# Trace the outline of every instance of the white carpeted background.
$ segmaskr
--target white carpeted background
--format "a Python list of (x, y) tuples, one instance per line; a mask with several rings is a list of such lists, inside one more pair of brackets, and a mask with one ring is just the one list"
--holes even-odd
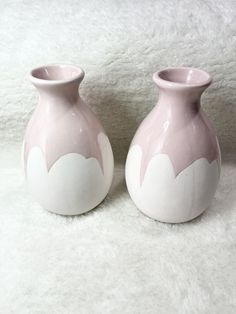
[[(118, 1), (60, 0), (23, 1), (0, 0), (0, 9), (0, 313), (35, 314), (113, 313), (144, 314), (172, 313), (195, 314), (223, 313), (230, 314), (236, 312), (236, 88), (236, 2), (232, 0), (169, 0)], [(215, 80), (203, 98), (203, 105), (217, 131), (223, 152), (222, 178), (211, 208), (200, 217), (189, 223), (178, 225), (169, 225), (156, 222), (144, 216), (137, 210), (127, 194), (124, 182), (123, 166), (129, 143), (138, 125), (157, 101), (157, 90), (152, 80), (152, 73), (162, 68), (182, 65), (199, 67), (209, 71)], [(106, 200), (96, 210), (79, 217), (60, 217), (44, 211), (31, 199), (26, 190), (20, 165), (20, 145), (26, 124), (37, 102), (36, 92), (27, 79), (30, 69), (40, 65), (59, 62), (79, 64), (87, 73), (81, 87), (81, 94), (98, 115), (110, 137), (117, 162), (113, 186)]]

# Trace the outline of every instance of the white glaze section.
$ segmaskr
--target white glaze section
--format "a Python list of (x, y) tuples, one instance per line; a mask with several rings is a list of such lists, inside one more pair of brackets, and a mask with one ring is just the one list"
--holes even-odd
[(67, 215), (72, 215), (81, 214), (90, 210), (98, 205), (105, 197), (108, 192), (112, 181), (114, 164), (112, 150), (107, 136), (102, 133), (98, 134), (98, 140), (102, 155), (104, 174), (99, 163), (96, 158), (88, 158), (76, 153), (70, 153), (62, 156), (56, 161), (48, 172), (45, 159), (39, 147), (33, 147), (29, 154), (27, 164), (27, 182), (29, 190), (33, 197), (39, 202), (41, 206), (50, 211), (58, 214)]
[(163, 222), (176, 223), (188, 221), (196, 217), (209, 207), (217, 187), (219, 179), (219, 168), (216, 159), (211, 164), (204, 158), (198, 159), (176, 176), (175, 175), (173, 166), (167, 154), (159, 154), (154, 156), (150, 161), (147, 167), (142, 185), (140, 179), (140, 172), (142, 153), (140, 146), (133, 144), (128, 154), (126, 164), (126, 182), (131, 198), (139, 209), (148, 216), (152, 218)]

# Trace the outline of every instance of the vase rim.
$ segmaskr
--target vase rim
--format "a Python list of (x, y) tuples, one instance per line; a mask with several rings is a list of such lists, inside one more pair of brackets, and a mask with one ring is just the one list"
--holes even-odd
[(212, 81), (212, 76), (211, 78), (210, 74), (203, 70), (197, 68), (189, 67), (170, 67), (165, 69), (158, 71), (153, 74), (153, 79), (156, 84), (161, 87), (166, 88), (181, 88), (206, 87), (210, 85)]
[(45, 65), (32, 69), (30, 73), (30, 78), (31, 82), (36, 84), (43, 85), (58, 85), (73, 82), (80, 80), (81, 82), (85, 74), (83, 70), (83, 69), (76, 65), (70, 64), (62, 64), (54, 63), (56, 64), (51, 64)]

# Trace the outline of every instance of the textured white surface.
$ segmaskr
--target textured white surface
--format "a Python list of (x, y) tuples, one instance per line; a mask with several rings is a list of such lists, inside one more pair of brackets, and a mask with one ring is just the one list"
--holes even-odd
[(204, 107), (217, 130), (221, 146), (225, 148), (236, 147), (236, 108), (236, 61), (235, 57), (236, 45), (236, 0), (208, 0), (204, 1), (174, 0), (146, 0), (142, 1), (128, 0), (119, 1), (111, 0), (62, 0), (20, 1), (1, 0), (0, 8), (0, 138), (11, 139), (22, 138), (26, 123), (37, 102), (36, 92), (27, 79), (31, 68), (48, 63), (65, 62), (80, 64), (87, 74), (81, 86), (81, 94), (99, 116), (111, 140), (116, 157), (124, 159), (129, 143), (138, 125), (157, 101), (157, 89), (152, 80), (152, 75), (156, 70), (170, 66), (188, 65), (202, 68), (210, 72), (214, 79), (214, 83), (203, 97)]
[(116, 158), (123, 160), (134, 132), (140, 122), (157, 101), (156, 88), (152, 80), (152, 72), (167, 66), (189, 65), (203, 68), (212, 74), (215, 81), (203, 97), (204, 107), (216, 127), (223, 150), (236, 147), (236, 72), (235, 67), (236, 35), (236, 2), (232, 0), (182, 0), (108, 1), (67, 0), (16, 1), (2, 0), (0, 4), (0, 139), (2, 144), (0, 157), (0, 313), (41, 314), (141, 313), (156, 314), (183, 314), (236, 313), (236, 247), (235, 243), (236, 235), (236, 159), (226, 158), (225, 153), (221, 181), (211, 208), (197, 219), (187, 224), (173, 226), (154, 222), (140, 213), (129, 198), (124, 185), (123, 167), (116, 167), (114, 187), (106, 200), (98, 209), (80, 217), (62, 217), (46, 212), (30, 199), (23, 184), (22, 172), (19, 167), (20, 149), (5, 143), (23, 138), (26, 123), (37, 102), (36, 92), (28, 81), (27, 76), (31, 68), (44, 64), (58, 62), (78, 63), (87, 72), (81, 87), (81, 94), (99, 116), (111, 139)]
[(235, 244), (236, 234), (236, 197), (235, 193), (236, 159), (229, 156), (223, 163), (221, 181), (211, 207), (201, 216), (190, 223), (175, 225), (170, 225), (156, 222), (148, 218), (138, 211), (128, 195), (124, 183), (124, 170), (122, 166), (117, 166), (115, 172), (115, 181), (111, 191), (105, 201), (97, 209), (78, 217), (64, 217), (47, 212), (30, 199), (26, 192), (20, 167), (20, 148), (7, 146), (1, 149), (0, 158), (0, 274), (1, 281), (0, 298), (0, 312), (6, 314), (12, 313), (29, 314), (35, 313), (76, 314), (106, 313), (129, 314), (143, 313), (154, 314), (179, 313), (184, 314), (195, 313), (234, 314), (236, 309), (236, 248)]
[(141, 180), (142, 148), (138, 145), (132, 145), (129, 151), (126, 163), (126, 182), (130, 194), (137, 207), (143, 212), (150, 217), (165, 222), (173, 223), (184, 222), (190, 220), (201, 214), (204, 210), (208, 208), (215, 193), (219, 178), (219, 166), (216, 160), (209, 163), (206, 158), (202, 158), (195, 161), (176, 176), (173, 165), (168, 155), (164, 154), (158, 154), (151, 158), (147, 166), (143, 180)]

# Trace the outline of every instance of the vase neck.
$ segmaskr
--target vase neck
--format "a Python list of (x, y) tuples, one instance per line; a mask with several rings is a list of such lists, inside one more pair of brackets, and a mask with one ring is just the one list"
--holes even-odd
[(154, 73), (153, 78), (154, 82), (158, 85), (160, 91), (159, 102), (160, 105), (164, 105), (176, 111), (183, 110), (191, 110), (195, 111), (200, 109), (200, 99), (202, 94), (206, 88), (210, 85), (212, 80), (209, 74), (202, 70), (192, 68), (184, 67), (178, 68), (170, 68)]
[(159, 95), (159, 99), (158, 104), (161, 106), (168, 106), (168, 108), (175, 111), (190, 110), (199, 110), (200, 108), (200, 102), (201, 94), (203, 93), (203, 89), (202, 88), (181, 90), (176, 90), (170, 89), (172, 90), (164, 89), (160, 88)]
[(84, 76), (84, 71), (77, 66), (71, 65), (56, 64), (54, 65), (49, 65), (40, 67), (35, 69), (31, 71), (30, 77), (31, 81), (38, 91), (40, 95), (40, 102), (46, 104), (53, 106), (55, 104), (59, 105), (60, 104), (74, 104), (77, 100), (79, 96), (78, 91), (79, 86)]
[(79, 82), (70, 82), (68, 83), (62, 84), (58, 84), (52, 85), (54, 84), (46, 85), (38, 85), (34, 84), (39, 93), (41, 102), (45, 102), (53, 104), (54, 102), (58, 103), (63, 102), (61, 103), (72, 104), (76, 102), (79, 96), (79, 91), (78, 93), (79, 86)]

